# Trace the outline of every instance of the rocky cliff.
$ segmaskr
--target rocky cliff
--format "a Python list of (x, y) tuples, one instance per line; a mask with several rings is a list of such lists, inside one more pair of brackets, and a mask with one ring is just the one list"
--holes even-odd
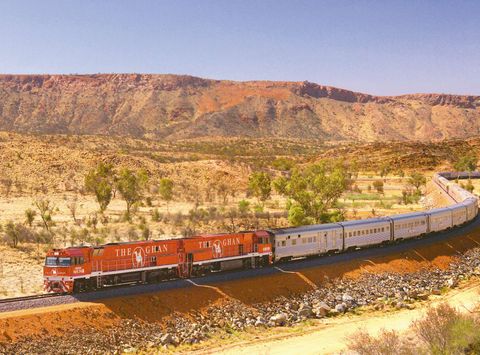
[(122, 135), (154, 139), (178, 139), (211, 136), (234, 136), (304, 138), (316, 138), (324, 140), (352, 140), (365, 141), (388, 140), (432, 140), (450, 138), (463, 138), (480, 134), (480, 97), (438, 94), (418, 94), (393, 97), (380, 97), (307, 82), (269, 82), (263, 81), (241, 82), (210, 80), (188, 76), (168, 75), (108, 74), (99, 75), (0, 75), (0, 130), (37, 133), (56, 133)]

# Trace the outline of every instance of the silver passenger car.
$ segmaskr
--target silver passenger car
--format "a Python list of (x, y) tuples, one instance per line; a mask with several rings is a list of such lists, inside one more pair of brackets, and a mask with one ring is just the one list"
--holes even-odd
[(403, 239), (410, 238), (422, 235), (428, 233), (428, 217), (426, 213), (422, 212), (415, 212), (413, 213), (401, 214), (392, 216), (390, 217), (393, 222), (393, 234), (395, 240), (399, 239)]
[(321, 254), (331, 251), (343, 249), (343, 229), (339, 224), (333, 223), (325, 224), (311, 225), (273, 230), (271, 231), (275, 236), (275, 261), (286, 259), (302, 257)]
[(452, 227), (452, 219), (451, 217), (452, 213), (451, 209), (447, 208), (438, 208), (430, 210), (426, 212), (429, 217), (429, 225), (430, 229), (429, 232), (434, 232), (444, 230)]
[(391, 223), (389, 218), (373, 218), (371, 219), (348, 221), (339, 223), (344, 229), (344, 249), (363, 246), (379, 244), (383, 242), (391, 240), (391, 231), (390, 229)]
[(462, 203), (466, 206), (467, 212), (467, 220), (472, 220), (477, 215), (478, 211), (478, 202), (476, 198), (472, 197), (471, 197), (467, 199)]
[(465, 205), (461, 203), (460, 204), (456, 204), (452, 206), (448, 207), (452, 212), (452, 224), (453, 226), (457, 226), (462, 224), (466, 222), (467, 218), (467, 210)]

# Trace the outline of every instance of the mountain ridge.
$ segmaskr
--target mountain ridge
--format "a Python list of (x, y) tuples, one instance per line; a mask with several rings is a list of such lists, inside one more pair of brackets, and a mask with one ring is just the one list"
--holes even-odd
[(401, 140), (430, 140), (464, 138), (480, 134), (480, 96), (443, 94), (410, 94), (395, 96), (377, 96), (310, 82), (268, 81), (236, 81), (207, 79), (186, 75), (160, 74), (114, 74), (56, 75), (2, 74), (0, 78), (0, 130), (28, 133), (98, 134), (131, 136), (138, 138), (163, 139), (178, 139), (217, 136), (312, 138), (323, 140), (372, 141)]

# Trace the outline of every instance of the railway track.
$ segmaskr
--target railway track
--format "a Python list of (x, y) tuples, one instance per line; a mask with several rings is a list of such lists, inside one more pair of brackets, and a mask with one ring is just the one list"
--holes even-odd
[(50, 294), (43, 294), (26, 296), (0, 299), (0, 304), (11, 303), (29, 301), (55, 297), (67, 295), (64, 293), (52, 293)]

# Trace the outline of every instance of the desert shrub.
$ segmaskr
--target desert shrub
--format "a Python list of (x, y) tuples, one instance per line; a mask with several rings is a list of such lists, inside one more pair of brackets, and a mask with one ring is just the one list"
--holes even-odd
[(153, 222), (158, 222), (160, 221), (162, 216), (161, 215), (157, 208), (155, 208), (151, 213), (151, 218)]
[(368, 333), (364, 331), (359, 331), (353, 334), (348, 340), (348, 349), (359, 355), (412, 355), (416, 353), (411, 345), (404, 340), (402, 338), (397, 332), (383, 329), (377, 337), (372, 336)]
[(128, 239), (131, 241), (135, 241), (139, 239), (139, 238), (138, 234), (136, 230), (132, 225), (128, 230)]
[(406, 205), (416, 203), (420, 200), (421, 196), (421, 195), (417, 190), (413, 191), (412, 190), (407, 188), (407, 189), (402, 190), (402, 195), (401, 202)]
[(182, 226), (183, 224), (184, 217), (182, 213), (180, 212), (179, 212), (174, 216), (173, 221), (175, 226), (178, 227)]
[(379, 180), (375, 180), (373, 183), (373, 187), (375, 188), (377, 192), (383, 194), (384, 192), (384, 185), (383, 181)]
[(139, 227), (141, 234), (141, 238), (144, 240), (149, 240), (151, 236), (151, 232), (149, 227), (145, 224), (140, 224)]
[(240, 215), (244, 216), (248, 214), (250, 210), (250, 202), (246, 200), (243, 199), (238, 202), (238, 210), (240, 214)]
[(25, 227), (20, 223), (15, 223), (12, 221), (8, 221), (3, 228), (4, 232), (3, 241), (15, 248), (21, 243), (24, 242), (31, 241), (32, 237), (32, 234), (29, 229)]
[(153, 205), (152, 197), (148, 196), (147, 198), (146, 196), (145, 202), (146, 206), (150, 207), (154, 206)]
[(428, 309), (426, 316), (414, 323), (414, 329), (417, 335), (427, 347), (431, 353), (438, 354), (450, 354), (463, 353), (466, 348), (475, 348), (480, 351), (480, 333), (478, 330), (480, 323), (479, 319), (471, 315), (466, 315), (459, 312), (454, 308), (447, 304), (443, 303), (436, 307)]
[(441, 304), (434, 308), (429, 308), (425, 316), (412, 324), (411, 330), (414, 334), (415, 343), (405, 336), (400, 336), (398, 332), (382, 330), (377, 337), (372, 336), (364, 331), (359, 331), (348, 338), (348, 348), (356, 354), (364, 355), (423, 354), (480, 354), (480, 332), (478, 331), (480, 324), (480, 320), (475, 313), (464, 314), (447, 304)]
[(289, 171), (294, 167), (295, 163), (291, 160), (287, 158), (277, 158), (272, 162), (272, 166), (277, 170), (284, 171)]
[(469, 179), (466, 185), (465, 184), (465, 189), (471, 193), (473, 193), (474, 189), (474, 186), (470, 180)]

